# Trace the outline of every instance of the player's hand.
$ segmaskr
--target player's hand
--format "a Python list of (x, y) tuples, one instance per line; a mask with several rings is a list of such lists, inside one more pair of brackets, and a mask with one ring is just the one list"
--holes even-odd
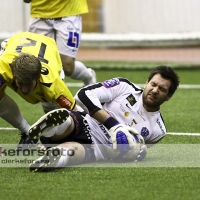
[(121, 151), (127, 151), (134, 147), (135, 144), (132, 138), (134, 137), (130, 134), (137, 134), (138, 136), (138, 132), (133, 128), (125, 125), (119, 124), (109, 129), (110, 137), (111, 135), (110, 141), (112, 144), (113, 149), (119, 149)]

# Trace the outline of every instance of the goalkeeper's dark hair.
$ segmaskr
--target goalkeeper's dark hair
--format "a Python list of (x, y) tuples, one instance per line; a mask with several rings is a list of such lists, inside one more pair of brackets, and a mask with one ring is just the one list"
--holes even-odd
[(165, 79), (170, 80), (171, 84), (169, 90), (169, 94), (172, 95), (173, 95), (177, 88), (178, 88), (179, 84), (179, 77), (171, 67), (167, 66), (158, 66), (158, 67), (151, 71), (151, 72), (148, 78), (148, 82), (155, 76), (153, 75), (159, 74)]
[(20, 55), (15, 57), (10, 65), (14, 77), (16, 77), (19, 81), (24, 83), (27, 84), (31, 83), (34, 80), (39, 78), (41, 74), (41, 69), (42, 67), (40, 62), (38, 58), (37, 58), (33, 55), (25, 53), (20, 53)]

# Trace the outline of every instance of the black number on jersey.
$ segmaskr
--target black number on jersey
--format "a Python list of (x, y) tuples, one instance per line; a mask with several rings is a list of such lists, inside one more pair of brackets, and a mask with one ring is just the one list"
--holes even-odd
[[(47, 65), (49, 61), (44, 58), (44, 56), (46, 49), (46, 44), (42, 43), (41, 42), (40, 50), (39, 48), (38, 58), (40, 61), (46, 63)], [(27, 38), (25, 38), (23, 39), (28, 40), (31, 42), (29, 43), (24, 43), (16, 47), (16, 51), (19, 53), (21, 52), (23, 47), (31, 46), (35, 46), (37, 41)]]
[(45, 67), (42, 66), (41, 73), (41, 74), (46, 75), (50, 74), (49, 73), (49, 70)]

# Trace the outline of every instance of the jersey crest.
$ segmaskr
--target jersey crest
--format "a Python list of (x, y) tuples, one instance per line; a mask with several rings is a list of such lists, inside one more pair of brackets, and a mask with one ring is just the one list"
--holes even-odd
[(144, 126), (141, 130), (141, 134), (144, 138), (145, 137), (149, 135), (149, 130), (145, 127)]

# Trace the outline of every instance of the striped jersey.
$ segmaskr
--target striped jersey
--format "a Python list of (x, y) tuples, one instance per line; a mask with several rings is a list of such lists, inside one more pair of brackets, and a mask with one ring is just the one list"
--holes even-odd
[[(144, 109), (142, 96), (143, 92), (142, 88), (139, 87), (125, 78), (112, 78), (114, 79), (103, 81), (105, 82), (95, 84), (84, 88), (77, 93), (75, 97), (76, 101), (84, 108), (87, 113), (92, 114), (100, 109), (104, 109), (108, 113), (120, 123), (134, 128), (142, 135), (144, 139), (146, 144), (152, 144), (157, 142), (165, 136), (166, 132), (166, 128), (160, 111), (152, 112), (148, 112)], [(101, 140), (102, 136), (106, 140), (107, 135), (109, 134), (107, 129), (101, 124), (93, 118), (87, 115), (87, 122), (94, 128), (91, 128), (91, 133), (94, 138)]]

